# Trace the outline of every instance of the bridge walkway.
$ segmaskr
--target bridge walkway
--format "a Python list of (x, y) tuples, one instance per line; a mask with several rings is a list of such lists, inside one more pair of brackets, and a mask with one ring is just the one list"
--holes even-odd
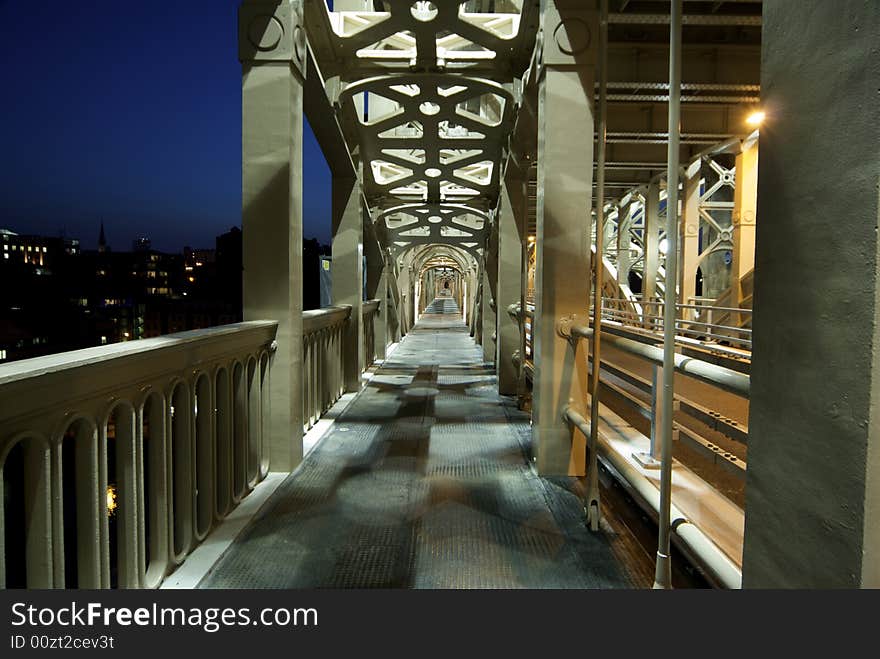
[(537, 477), (529, 461), (530, 417), (517, 410), (513, 401), (498, 395), (494, 370), (483, 362), (481, 350), (470, 337), (453, 300), (439, 298), (430, 305), (413, 330), (381, 366), (299, 468), (284, 481), (256, 518), (199, 584), (205, 588), (626, 588), (651, 586), (651, 560), (624, 527), (609, 515), (600, 534), (585, 529), (578, 479)]

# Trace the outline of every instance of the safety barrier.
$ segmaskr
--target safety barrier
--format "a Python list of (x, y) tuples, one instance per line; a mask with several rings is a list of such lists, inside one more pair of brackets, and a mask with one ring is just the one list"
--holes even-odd
[(303, 416), (304, 430), (310, 429), (333, 404), (342, 396), (344, 389), (344, 359), (343, 342), (345, 325), (351, 314), (351, 306), (336, 306), (303, 312)]
[(378, 316), (380, 303), (379, 300), (370, 300), (364, 302), (362, 307), (363, 323), (363, 333), (365, 364), (365, 368), (369, 368), (376, 360), (376, 333), (375, 322)]
[(254, 321), (42, 357), (0, 366), (0, 484), (5, 495), (0, 511), (0, 586), (39, 588), (155, 588), (268, 473), (269, 458), (262, 427), (268, 416), (268, 390), (277, 322)]

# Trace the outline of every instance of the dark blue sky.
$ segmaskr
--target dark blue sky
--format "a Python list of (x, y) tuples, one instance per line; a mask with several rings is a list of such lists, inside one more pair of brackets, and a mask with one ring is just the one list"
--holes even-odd
[[(187, 0), (183, 2), (121, 2), (117, 0), (83, 0), (73, 3), (56, 0), (0, 0), (0, 61), (4, 62), (2, 116), (0, 123), (0, 227), (23, 233), (58, 235), (64, 229), (69, 237), (80, 238), (87, 249), (95, 246), (102, 217), (105, 223), (108, 241), (116, 250), (127, 250), (136, 235), (149, 235), (156, 249), (179, 252), (184, 245), (212, 247), (215, 236), (240, 223), (241, 68), (237, 58), (237, 0)], [(330, 185), (328, 168), (307, 125), (304, 147), (304, 236), (329, 241)]]

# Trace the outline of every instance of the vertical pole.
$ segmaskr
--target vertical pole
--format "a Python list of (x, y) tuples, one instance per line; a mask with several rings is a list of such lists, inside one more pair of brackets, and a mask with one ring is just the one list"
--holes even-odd
[(629, 287), (629, 275), (631, 267), (630, 250), (630, 233), (634, 204), (631, 202), (625, 206), (618, 209), (617, 257), (618, 282), (620, 286)]
[[(648, 316), (657, 315), (659, 307), (653, 303), (657, 295), (657, 281), (659, 262), (659, 212), (660, 190), (659, 182), (653, 181), (647, 187), (644, 214), (644, 261), (642, 294), (643, 292), (643, 313)], [(653, 327), (653, 321), (646, 321), (646, 327)]]
[(604, 201), (607, 118), (607, 68), (608, 0), (600, 0), (599, 37), (599, 70), (598, 149), (596, 203), (596, 237), (594, 277), (593, 321), (592, 352), (590, 434), (588, 446), (587, 490), (585, 504), (588, 525), (592, 531), (598, 531), (600, 518), (600, 499), (598, 473), (598, 439), (600, 394), (602, 301), (604, 266), (604, 235), (605, 221)]
[[(304, 53), (294, 38), (295, 29), (301, 28), (300, 5), (284, 2), (269, 7), (264, 3), (247, 0), (241, 5), (239, 17), (239, 54), (242, 65), (242, 211), (243, 237), (243, 315), (245, 320), (272, 319), (278, 321), (277, 348), (272, 358), (270, 385), (270, 416), (264, 427), (269, 434), (270, 471), (291, 471), (302, 459), (302, 140)], [(285, 27), (279, 41), (272, 31), (279, 24)]]
[[(681, 258), (679, 266), (679, 294), (678, 301), (682, 304), (691, 304), (691, 300), (696, 294), (696, 277), (699, 264), (700, 188), (701, 168), (702, 160), (698, 159), (687, 167), (682, 185), (683, 193), (681, 219), (681, 246), (680, 250)], [(681, 314), (682, 319), (693, 319), (695, 310), (690, 309), (682, 309)]]
[(660, 510), (658, 547), (654, 588), (671, 588), (670, 538), (671, 526), (672, 444), (674, 384), (675, 331), (678, 236), (677, 224), (678, 202), (680, 131), (681, 52), (682, 36), (682, 0), (672, 0), (670, 23), (670, 49), (669, 102), (666, 236), (668, 243), (666, 263), (666, 286), (664, 292), (664, 337), (663, 390), (660, 434), (661, 450)]

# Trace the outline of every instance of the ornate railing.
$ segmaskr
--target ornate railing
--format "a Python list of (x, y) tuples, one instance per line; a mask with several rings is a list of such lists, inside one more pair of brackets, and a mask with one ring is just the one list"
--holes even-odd
[(268, 388), (277, 323), (268, 321), (255, 321), (37, 358), (0, 366), (0, 484), (5, 495), (0, 510), (0, 586), (39, 588), (155, 588), (267, 473), (269, 456), (264, 443), (264, 424), (268, 416)]
[(365, 364), (365, 368), (369, 368), (376, 360), (376, 329), (375, 324), (379, 311), (380, 300), (370, 300), (364, 302), (362, 307), (363, 321), (363, 333)]
[(310, 429), (333, 404), (342, 396), (344, 389), (343, 341), (345, 325), (351, 314), (351, 306), (336, 306), (303, 312), (303, 420), (304, 430)]

